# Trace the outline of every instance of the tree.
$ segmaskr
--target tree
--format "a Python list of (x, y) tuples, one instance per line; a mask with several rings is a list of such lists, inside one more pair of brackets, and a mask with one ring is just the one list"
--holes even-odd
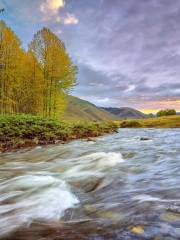
[(28, 52), (24, 52), (21, 57), (22, 62), (21, 63), (21, 73), (19, 77), (20, 77), (21, 81), (21, 89), (20, 94), (18, 97), (19, 101), (18, 102), (19, 108), (19, 112), (24, 113), (29, 113), (35, 115), (42, 115), (43, 111), (43, 98), (42, 100), (43, 94), (42, 88), (43, 86), (43, 78), (42, 69), (41, 69), (39, 64), (33, 54), (29, 51)]
[(42, 70), (43, 74), (43, 117), (57, 117), (64, 108), (65, 103), (63, 99), (64, 95), (68, 93), (69, 89), (73, 87), (75, 83), (77, 69), (72, 63), (70, 58), (66, 51), (64, 44), (58, 37), (47, 28), (43, 28), (43, 29), (39, 31), (35, 34), (33, 39), (29, 46), (29, 50), (37, 60)]
[(176, 110), (172, 109), (164, 109), (166, 110), (161, 110), (158, 112), (157, 113), (157, 117), (168, 116), (172, 115), (176, 115)]
[(2, 21), (0, 21), (0, 30), (1, 28), (0, 37), (0, 110), (1, 114), (11, 113), (16, 112), (18, 111), (17, 98), (18, 98), (17, 94), (20, 90), (20, 79), (19, 75), (21, 56), (22, 52), (20, 40), (18, 38), (11, 29), (7, 27), (5, 23)]
[(63, 109), (65, 105), (65, 101), (64, 97), (75, 84), (77, 68), (73, 65), (69, 56), (66, 51), (64, 44), (59, 38), (48, 29), (44, 28), (36, 33), (33, 40), (31, 43), (27, 52), (21, 48), (21, 42), (12, 30), (6, 26), (5, 22), (0, 21), (0, 114), (29, 113), (35, 115), (39, 115), (56, 118)]

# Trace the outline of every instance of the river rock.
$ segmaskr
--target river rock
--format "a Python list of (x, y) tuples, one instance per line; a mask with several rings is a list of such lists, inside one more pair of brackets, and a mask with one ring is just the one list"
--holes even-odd
[(131, 228), (131, 232), (135, 234), (143, 234), (144, 232), (144, 230), (142, 226), (135, 226)]
[(96, 142), (96, 139), (91, 137), (88, 137), (87, 140), (89, 142)]
[(150, 138), (146, 137), (142, 137), (141, 136), (140, 141), (145, 141), (152, 140)]
[(180, 220), (180, 215), (176, 213), (167, 212), (167, 213), (162, 214), (160, 218), (161, 218), (161, 220), (169, 222), (173, 222), (178, 221)]
[(87, 193), (95, 191), (100, 185), (102, 183), (103, 179), (104, 178), (95, 178), (88, 181), (86, 179), (85, 181), (81, 181), (71, 182), (71, 186), (72, 184), (73, 186), (81, 189), (85, 192)]
[(180, 205), (174, 205), (176, 204), (168, 206), (167, 210), (170, 212), (171, 212), (175, 213), (180, 214)]

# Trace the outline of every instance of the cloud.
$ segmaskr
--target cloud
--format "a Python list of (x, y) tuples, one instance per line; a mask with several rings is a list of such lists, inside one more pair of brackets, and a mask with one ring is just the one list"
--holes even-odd
[(1, 9), (5, 8), (5, 4), (2, 2), (0, 2), (0, 9)]
[(58, 29), (56, 32), (56, 34), (61, 34), (62, 32), (62, 30)]
[(125, 92), (129, 92), (133, 91), (136, 87), (133, 83), (132, 85), (129, 85), (125, 91)]
[(56, 17), (56, 22), (59, 23), (61, 22), (61, 17), (59, 16)]
[[(180, 98), (179, 78), (180, 74), (179, 61), (180, 63), (180, 47), (179, 43), (180, 35), (179, 27), (180, 15), (180, 0), (174, 0), (173, 5), (171, 0), (162, 1), (158, 0), (149, 1), (141, 0), (137, 3), (131, 0), (122, 1), (114, 0), (113, 2), (108, 0), (100, 1), (86, 1), (80, 0), (69, 10), (74, 12), (81, 20), (78, 25), (76, 31), (72, 34), (68, 33), (68, 38), (66, 38), (72, 51), (73, 57), (77, 60), (79, 69), (79, 81), (80, 85), (75, 89), (75, 93), (80, 96), (83, 94), (89, 100), (97, 104), (116, 106), (133, 106), (138, 108), (155, 107), (155, 105), (162, 107), (174, 106), (174, 108), (179, 108), (177, 101), (165, 101), (170, 96)], [(153, 98), (158, 96), (162, 99), (153, 103)], [(108, 103), (103, 101), (107, 96), (110, 99)], [(148, 97), (147, 101), (143, 101), (144, 96)], [(132, 102), (129, 97), (134, 97)], [(89, 96), (92, 96), (91, 100)]]
[(79, 19), (78, 18), (77, 19), (75, 15), (68, 13), (67, 14), (67, 15), (64, 19), (64, 24), (67, 25), (74, 25), (79, 23)]
[(64, 7), (65, 3), (64, 0), (47, 0), (41, 4), (40, 7), (40, 11), (45, 14), (55, 14), (53, 15), (57, 14), (57, 13), (59, 9)]
[(40, 11), (43, 15), (43, 20), (47, 21), (52, 20), (56, 22), (57, 23), (62, 23), (66, 25), (73, 25), (78, 24), (79, 20), (74, 14), (73, 14), (62, 12), (62, 15), (59, 14), (59, 10), (65, 7), (65, 1), (63, 0), (47, 0), (43, 2), (42, 3), (40, 6)]
[[(149, 108), (161, 107), (174, 105), (174, 108), (179, 109), (180, 91), (180, 29), (179, 25), (180, 19), (180, 0), (141, 0), (137, 1), (129, 0), (124, 1), (116, 0), (77, 0), (30, 0), (27, 6), (27, 1), (13, 0), (0, 0), (0, 5), (4, 2), (6, 9), (14, 9), (6, 12), (12, 27), (25, 43), (29, 42), (32, 37), (32, 33), (45, 25), (50, 28), (59, 35), (62, 30), (61, 38), (64, 42), (73, 61), (77, 65), (79, 70), (78, 79), (78, 85), (74, 90), (73, 94), (77, 96), (81, 96), (99, 105), (114, 106), (129, 106), (142, 109)], [(165, 101), (170, 97), (174, 97), (172, 101)], [(110, 101), (105, 101), (107, 97)], [(77, 27), (68, 27), (72, 25)]]

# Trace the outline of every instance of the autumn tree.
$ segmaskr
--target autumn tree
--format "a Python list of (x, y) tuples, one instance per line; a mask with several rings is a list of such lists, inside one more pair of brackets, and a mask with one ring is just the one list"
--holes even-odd
[(20, 94), (18, 97), (19, 101), (18, 99), (19, 112), (24, 113), (29, 113), (35, 115), (42, 115), (43, 113), (43, 74), (39, 64), (36, 59), (32, 52), (28, 51), (29, 52), (23, 52), (22, 56), (21, 57), (21, 69), (19, 77), (20, 77), (21, 81), (21, 89)]
[(4, 22), (0, 20), (0, 114), (27, 113), (35, 115), (41, 115), (45, 117), (57, 117), (63, 109), (65, 105), (64, 97), (73, 86), (74, 86), (76, 74), (76, 67), (72, 63), (70, 58), (66, 51), (64, 44), (59, 38), (48, 29), (44, 28), (35, 34), (33, 41), (31, 43), (27, 52), (21, 47), (21, 42), (12, 30), (6, 26)]
[[(1, 21), (0, 24), (1, 33), (0, 46), (0, 108), (1, 114), (22, 113), (37, 113), (39, 110), (39, 106), (41, 102), (37, 97), (37, 93), (39, 84), (38, 80), (38, 75), (35, 76), (34, 72), (37, 71), (39, 65), (37, 61), (32, 54), (27, 53), (21, 48), (21, 44), (18, 38), (11, 29), (7, 27), (5, 23)], [(36, 101), (38, 104), (33, 103)]]
[(65, 94), (69, 91), (69, 89), (73, 87), (75, 83), (75, 79), (77, 69), (72, 63), (70, 58), (67, 52), (63, 42), (53, 33), (47, 28), (43, 28), (43, 29), (39, 31), (35, 34), (33, 39), (29, 46), (29, 50), (37, 60), (42, 70), (43, 76), (43, 86), (42, 84), (43, 92), (43, 117), (57, 117), (64, 107), (65, 103), (63, 99)]
[(20, 68), (21, 54), (23, 51), (20, 46), (20, 41), (12, 30), (6, 26), (6, 24), (2, 21), (0, 21), (0, 110), (1, 114), (11, 113), (16, 112), (18, 111), (18, 107), (17, 103), (18, 93), (20, 91), (21, 85), (21, 81), (19, 76), (20, 72)]

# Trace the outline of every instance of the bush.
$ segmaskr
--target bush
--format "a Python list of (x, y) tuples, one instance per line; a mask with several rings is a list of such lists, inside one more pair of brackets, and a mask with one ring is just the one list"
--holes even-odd
[(123, 121), (120, 126), (122, 128), (138, 128), (143, 126), (137, 121), (133, 120), (131, 121)]
[(157, 117), (168, 116), (172, 115), (176, 115), (176, 110), (172, 109), (164, 109), (166, 110), (161, 110), (158, 112), (157, 113)]
[(8, 145), (12, 146), (12, 148), (16, 148), (13, 143), (41, 143), (46, 144), (56, 142), (56, 140), (65, 141), (73, 139), (81, 138), (94, 137), (102, 135), (106, 133), (111, 133), (116, 131), (118, 127), (114, 122), (92, 122), (88, 121), (84, 122), (83, 121), (75, 122), (59, 121), (57, 120), (47, 119), (35, 116), (27, 115), (15, 115), (1, 116), (0, 114), (0, 150), (4, 148)]

